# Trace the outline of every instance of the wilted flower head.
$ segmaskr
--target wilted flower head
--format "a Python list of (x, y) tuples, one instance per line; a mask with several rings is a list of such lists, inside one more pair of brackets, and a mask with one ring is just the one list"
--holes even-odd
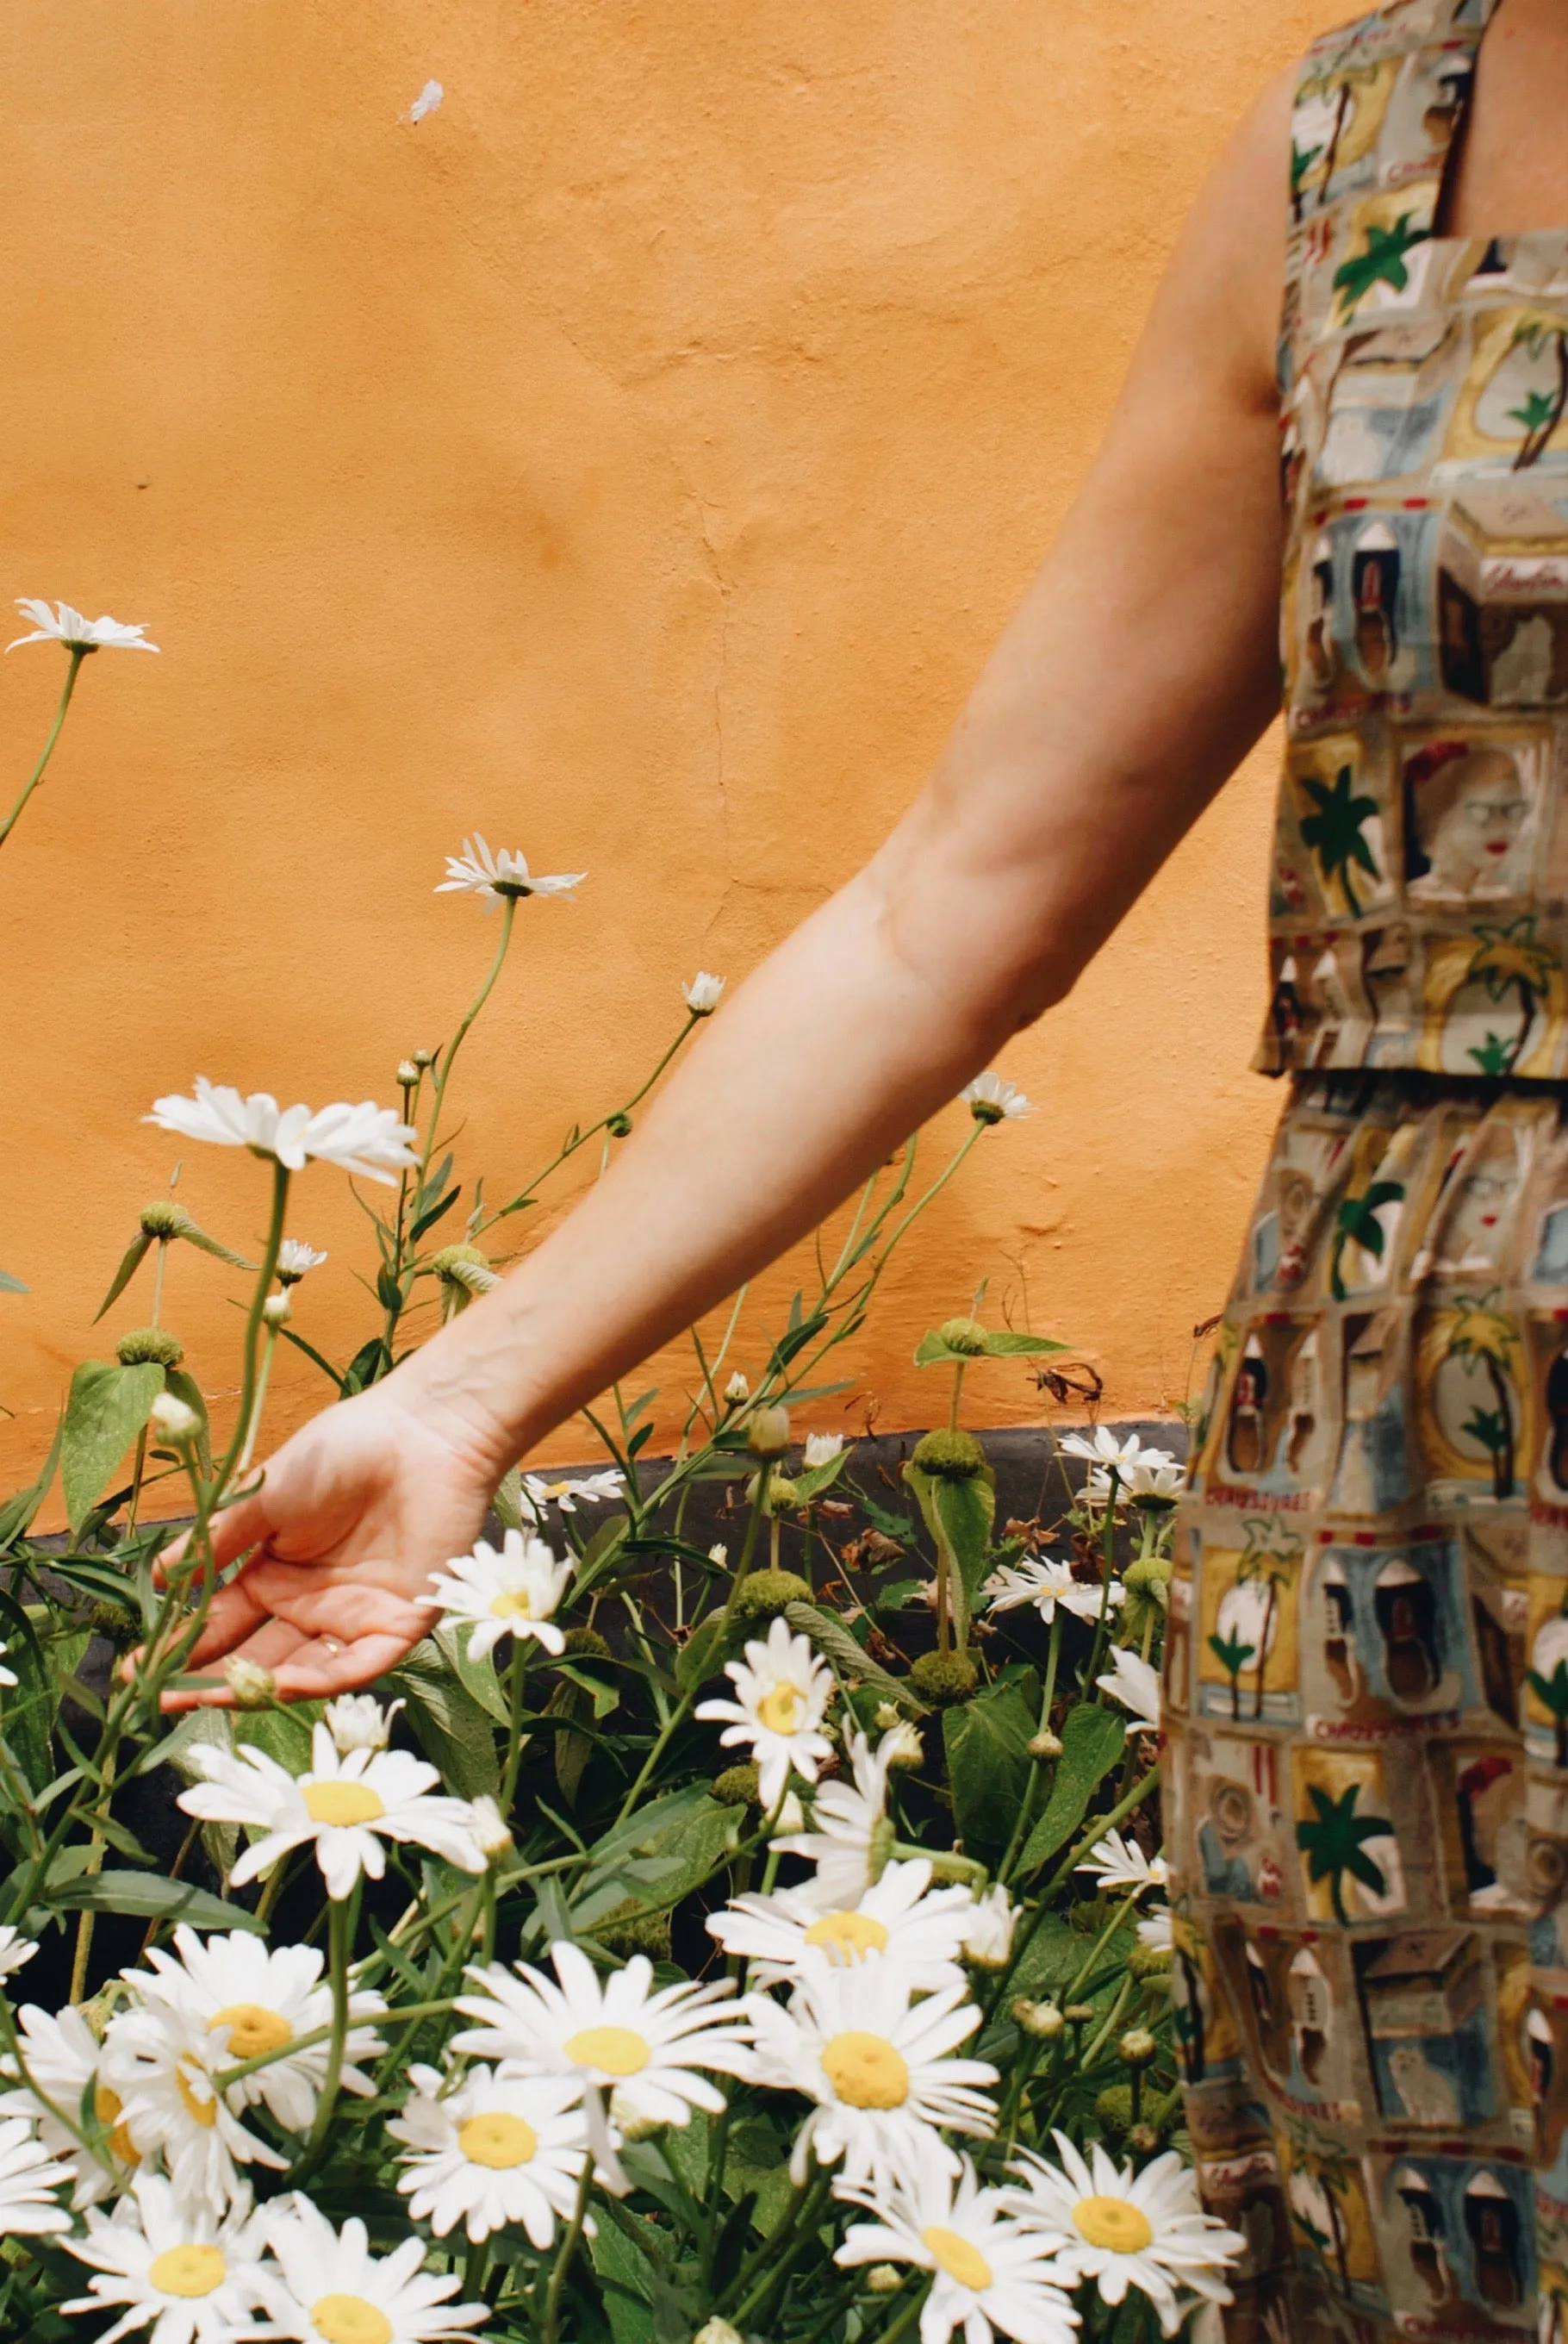
[(365, 1102), (353, 1106), (338, 1103), (314, 1113), (301, 1104), (282, 1111), (271, 1094), (254, 1094), (243, 1098), (234, 1087), (216, 1086), (198, 1075), (193, 1097), (171, 1094), (156, 1100), (147, 1121), (186, 1138), (244, 1148), (298, 1172), (310, 1158), (331, 1162), (348, 1171), (393, 1186), (395, 1173), (417, 1164), (410, 1145), (418, 1135), (393, 1111)]
[(1002, 1078), (993, 1071), (988, 1071), (965, 1086), (960, 1095), (977, 1122), (991, 1124), (1006, 1119), (1020, 1118), (1032, 1112), (1030, 1101), (1017, 1086)]
[(682, 995), (693, 1017), (702, 1017), (711, 1015), (718, 1005), (725, 987), (725, 980), (700, 970), (690, 983), (682, 986)]
[(467, 892), (477, 894), (487, 911), (503, 899), (531, 896), (570, 896), (588, 874), (584, 873), (548, 875), (531, 875), (526, 857), (519, 852), (505, 850), (494, 854), (483, 836), (476, 833), (472, 839), (464, 839), (462, 855), (447, 857), (447, 876), (434, 892)]
[(323, 1265), (328, 1258), (327, 1253), (316, 1251), (307, 1243), (286, 1237), (280, 1245), (276, 1268), (279, 1283), (286, 1287), (299, 1282), (313, 1269)]
[(236, 1708), (246, 1710), (270, 1707), (276, 1697), (276, 1683), (273, 1672), (238, 1654), (229, 1655), (224, 1665), (224, 1672)]
[(17, 639), (6, 647), (7, 651), (38, 641), (55, 641), (85, 654), (105, 648), (134, 648), (156, 652), (159, 648), (145, 640), (145, 625), (122, 623), (106, 615), (90, 621), (79, 611), (60, 601), (52, 611), (48, 602), (35, 598), (17, 597), (15, 605), (26, 619), (32, 620), (35, 631)]

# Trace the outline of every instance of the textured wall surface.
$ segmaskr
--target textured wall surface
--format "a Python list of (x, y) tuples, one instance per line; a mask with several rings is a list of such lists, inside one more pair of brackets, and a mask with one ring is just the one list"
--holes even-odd
[[(0, 591), (54, 595), (146, 624), (163, 656), (92, 660), (55, 766), (0, 864), (5, 1068), (0, 1261), (33, 1289), (0, 1305), (0, 1460), (9, 1474), (39, 1449), (137, 1209), (166, 1179), (176, 1147), (136, 1118), (197, 1073), (297, 1098), (394, 1096), (396, 1058), (450, 1029), (493, 935), (473, 904), (434, 896), (442, 854), (475, 825), (545, 867), (590, 870), (578, 906), (536, 905), (467, 1073), (467, 1146), (498, 1187), (547, 1155), (571, 1116), (612, 1104), (653, 1058), (698, 965), (738, 977), (867, 853), (911, 795), (1087, 464), (1181, 214), (1249, 96), (1338, 10), (1330, 0), (805, 1), (393, 0), (326, 10), (294, 0), (161, 0), (157, 7), (10, 9), (0, 25), (6, 109)], [(857, 1359), (887, 1426), (922, 1420), (930, 1405), (910, 1343), (988, 1278), (1013, 1311), (1089, 1348), (1122, 1416), (1162, 1411), (1182, 1392), (1191, 1322), (1218, 1308), (1276, 1096), (1244, 1068), (1261, 996), (1261, 908), (1272, 744), (1263, 745), (1073, 995), (1006, 1056), (1041, 1111), (993, 1136), (916, 1239)], [(300, 1329), (339, 1354), (364, 1330), (362, 1225), (338, 1174), (303, 1179), (292, 1225), (333, 1256), (301, 1298)], [(233, 1384), (236, 1278), (188, 1255), (171, 1272), (167, 1314), (213, 1388)], [(266, 1177), (253, 1162), (187, 1147), (182, 1199), (236, 1243), (259, 1234)], [(5, 766), (19, 778), (46, 725), (63, 655), (38, 646), (0, 671)], [(1030, 1386), (1000, 1367), (976, 1408), (990, 1422), (1027, 1419)], [(300, 1415), (322, 1389), (301, 1363), (280, 1373), (275, 1423)], [(406, 111), (429, 76), (447, 95), (417, 126)], [(109, 1329), (146, 1317), (145, 1287), (116, 1308)]]

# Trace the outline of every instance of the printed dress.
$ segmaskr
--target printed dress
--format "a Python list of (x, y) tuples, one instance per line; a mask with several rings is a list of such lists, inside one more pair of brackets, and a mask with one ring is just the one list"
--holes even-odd
[(1251, 2252), (1221, 2332), (1246, 2344), (1568, 2336), (1568, 230), (1489, 240), (1434, 233), (1487, 15), (1485, 0), (1405, 0), (1316, 44), (1302, 67), (1293, 126), (1292, 242), (1280, 362), (1290, 531), (1282, 618), (1288, 734), (1271, 899), (1271, 1000), (1258, 1063), (1292, 1081), (1217, 1349), (1179, 1531), (1166, 1659), (1167, 1843), (1174, 1871), (1177, 2017), (1192, 2145), (1207, 2201), (1246, 2235)]

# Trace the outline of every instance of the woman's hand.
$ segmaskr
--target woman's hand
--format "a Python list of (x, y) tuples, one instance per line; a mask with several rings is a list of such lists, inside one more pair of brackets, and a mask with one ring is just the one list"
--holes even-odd
[[(234, 1581), (217, 1589), (186, 1673), (207, 1669), (230, 1657), (270, 1670), (281, 1699), (320, 1698), (364, 1685), (394, 1666), (430, 1630), (436, 1615), (416, 1600), (429, 1591), (429, 1573), (470, 1549), (480, 1532), (494, 1488), (494, 1468), (454, 1432), (449, 1439), (427, 1414), (415, 1414), (396, 1378), (314, 1418), (267, 1461), (259, 1486), (221, 1512), (212, 1524), (214, 1557), (219, 1568), (254, 1549), (252, 1559)], [(234, 1694), (218, 1672), (210, 1689), (184, 1686), (165, 1692), (165, 1709), (234, 1704)], [(162, 1577), (182, 1560), (183, 1541), (159, 1559)]]

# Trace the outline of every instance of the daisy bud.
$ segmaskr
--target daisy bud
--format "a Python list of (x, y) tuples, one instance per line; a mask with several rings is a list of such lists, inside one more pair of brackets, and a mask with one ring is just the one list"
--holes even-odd
[(166, 1329), (156, 1327), (130, 1329), (116, 1342), (116, 1357), (122, 1366), (154, 1363), (168, 1368), (178, 1367), (184, 1356), (183, 1346), (176, 1337)]
[(1050, 2041), (1060, 2036), (1066, 2025), (1060, 2008), (1050, 2002), (1033, 2002), (1025, 1997), (1018, 1997), (1011, 2006), (1012, 2017), (1023, 2032), (1040, 2040)]
[(492, 1864), (498, 1864), (513, 1850), (513, 1836), (497, 1802), (487, 1794), (481, 1794), (471, 1803), (470, 1828), (477, 1844)]
[(940, 1428), (925, 1433), (914, 1447), (911, 1461), (917, 1469), (940, 1479), (964, 1480), (982, 1473), (987, 1462), (982, 1446), (972, 1434), (961, 1429)]
[(419, 1049), (413, 1052), (411, 1062), (417, 1072), (427, 1070), (434, 1062), (435, 1053), (427, 1049)]
[(725, 980), (700, 970), (690, 984), (681, 986), (683, 995), (692, 1017), (704, 1017), (711, 1015), (717, 1007), (724, 989)]
[(772, 1459), (781, 1456), (789, 1448), (790, 1436), (789, 1410), (781, 1406), (776, 1405), (758, 1409), (748, 1428), (748, 1448), (753, 1455), (760, 1459)]
[(1141, 2122), (1131, 2128), (1126, 2137), (1126, 2146), (1131, 2152), (1139, 2155), (1152, 2155), (1160, 2145), (1160, 2135), (1154, 2127), (1145, 2122)]
[(310, 1271), (325, 1263), (328, 1257), (326, 1252), (318, 1252), (304, 1241), (285, 1238), (280, 1246), (275, 1271), (280, 1286), (286, 1288), (301, 1281)]
[(751, 1571), (741, 1583), (736, 1596), (736, 1615), (745, 1622), (783, 1613), (790, 1603), (812, 1601), (813, 1591), (809, 1582), (797, 1573), (768, 1567)]
[(1074, 2003), (1067, 2006), (1063, 2012), (1064, 2020), (1077, 2027), (1091, 2022), (1096, 2016), (1093, 2005), (1082, 2003)]
[(323, 1715), (337, 1751), (345, 1754), (353, 1750), (379, 1750), (387, 1747), (392, 1719), (403, 1703), (396, 1703), (391, 1710), (385, 1710), (372, 1694), (361, 1693), (339, 1695), (328, 1702)]
[(974, 1966), (1000, 1969), (1005, 1967), (1010, 1958), (1017, 1913), (1000, 1884), (976, 1900), (962, 1946), (965, 1958)]
[(268, 1296), (263, 1306), (262, 1317), (268, 1329), (276, 1329), (286, 1324), (293, 1313), (289, 1295), (286, 1291)]
[(904, 2281), (904, 2274), (898, 2266), (889, 2263), (872, 2265), (867, 2271), (865, 2284), (869, 2292), (880, 2295), (889, 2295), (898, 2292)]
[(731, 1405), (742, 1405), (751, 1395), (748, 1378), (738, 1369), (729, 1378), (724, 1389), (723, 1399)]
[(715, 2316), (705, 2323), (693, 2339), (693, 2344), (745, 2344), (745, 2339), (724, 2319)]
[(403, 1059), (397, 1066), (396, 1078), (399, 1085), (406, 1087), (417, 1085), (421, 1078), (422, 1067), (411, 1059)]
[(890, 1766), (904, 1768), (919, 1766), (924, 1761), (924, 1745), (920, 1731), (911, 1722), (900, 1719), (886, 1732), (878, 1746), (878, 1756)]
[(196, 1410), (175, 1395), (166, 1391), (157, 1395), (153, 1401), (148, 1419), (157, 1436), (178, 1445), (193, 1442), (200, 1430), (200, 1420)]
[(780, 1834), (799, 1834), (806, 1828), (806, 1816), (800, 1800), (792, 1790), (785, 1793), (774, 1829)]
[(606, 1118), (605, 1127), (609, 1137), (619, 1139), (628, 1137), (633, 1127), (632, 1117), (623, 1111), (617, 1111)]
[(242, 1710), (268, 1708), (276, 1697), (276, 1680), (272, 1672), (239, 1655), (230, 1656), (225, 1664), (225, 1674), (236, 1707)]
[(1027, 1749), (1031, 1758), (1040, 1761), (1052, 1761), (1061, 1758), (1064, 1745), (1060, 1738), (1048, 1729), (1043, 1729), (1029, 1739)]
[(886, 1701), (879, 1703), (873, 1721), (879, 1733), (886, 1734), (900, 1723), (900, 1713), (895, 1705)]
[(724, 1769), (712, 1783), (712, 1795), (722, 1804), (733, 1806), (756, 1805), (759, 1803), (759, 1770), (755, 1763), (745, 1763)]
[(722, 1567), (728, 1563), (728, 1546), (722, 1541), (717, 1541), (709, 1549), (709, 1559), (717, 1565)]
[(180, 1207), (166, 1199), (159, 1199), (144, 1207), (139, 1217), (139, 1228), (144, 1236), (166, 1241), (184, 1235), (192, 1225), (189, 1217)]
[(1146, 2027), (1134, 2027), (1123, 2033), (1118, 2044), (1119, 2055), (1124, 2065), (1138, 2068), (1149, 2066), (1158, 2055), (1157, 2037)]
[(966, 1702), (975, 1691), (979, 1681), (976, 1663), (968, 1652), (955, 1651), (947, 1652), (930, 1652), (919, 1655), (910, 1670), (910, 1680), (919, 1697), (940, 1708)]

